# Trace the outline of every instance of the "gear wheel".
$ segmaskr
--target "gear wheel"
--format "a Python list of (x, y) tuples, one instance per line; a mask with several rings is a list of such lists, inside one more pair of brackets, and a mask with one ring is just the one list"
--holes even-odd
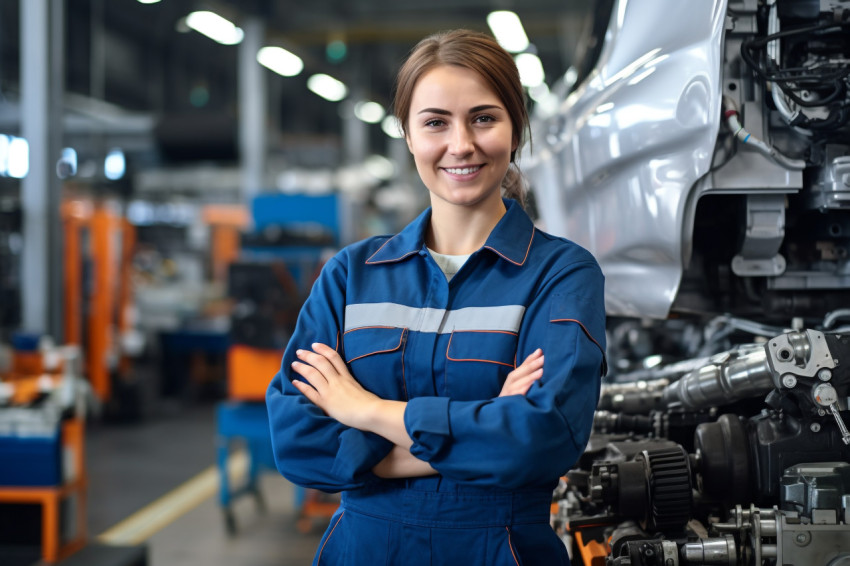
[(682, 529), (690, 519), (693, 497), (689, 457), (682, 447), (642, 451), (634, 460), (643, 462), (646, 475), (649, 498), (648, 514), (640, 526), (647, 530), (669, 530)]

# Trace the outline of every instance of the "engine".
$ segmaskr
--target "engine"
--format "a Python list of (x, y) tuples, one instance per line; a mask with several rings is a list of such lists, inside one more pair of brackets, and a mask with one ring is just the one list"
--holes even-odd
[(701, 2), (608, 0), (598, 3), (605, 25), (590, 26), (597, 31), (590, 58), (553, 90), (560, 101), (536, 109), (532, 130), (534, 152), (522, 157), (542, 227), (584, 245), (597, 257), (606, 276), (609, 369), (587, 450), (556, 491), (552, 523), (573, 553), (573, 562), (588, 565), (762, 565), (850, 566), (850, 121), (850, 0), (717, 0)]
[(570, 472), (557, 492), (558, 512), (553, 518), (555, 528), (580, 551), (585, 564), (637, 565), (677, 565), (802, 564), (838, 566), (850, 563), (850, 413), (847, 409), (850, 381), (850, 334), (826, 333), (810, 329), (790, 332), (711, 356), (705, 364), (682, 375), (604, 385), (590, 444), (578, 467)]

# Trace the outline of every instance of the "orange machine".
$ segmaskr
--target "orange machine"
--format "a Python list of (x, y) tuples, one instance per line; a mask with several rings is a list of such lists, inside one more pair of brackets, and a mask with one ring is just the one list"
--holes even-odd
[(250, 220), (247, 209), (241, 205), (208, 205), (203, 208), (202, 217), (204, 222), (211, 227), (211, 257), (213, 281), (223, 282), (226, 278), (228, 266), (239, 256), (240, 250), (239, 236), (241, 231), (248, 227)]
[[(130, 264), (135, 243), (135, 229), (122, 215), (116, 203), (107, 200), (96, 202), (86, 198), (75, 198), (64, 201), (61, 208), (65, 240), (65, 343), (78, 345), (84, 350), (85, 372), (98, 398), (104, 402), (110, 401), (113, 385), (112, 378), (113, 370), (119, 377), (126, 376), (129, 369), (129, 359), (119, 353), (116, 336), (128, 329), (129, 321), (127, 314), (132, 298), (130, 279)], [(90, 265), (89, 281), (84, 274), (86, 263)]]

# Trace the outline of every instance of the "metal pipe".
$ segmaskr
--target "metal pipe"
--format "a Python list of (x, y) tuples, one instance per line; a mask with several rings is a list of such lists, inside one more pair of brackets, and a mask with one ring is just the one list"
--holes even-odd
[(691, 410), (698, 410), (768, 393), (774, 388), (772, 373), (768, 367), (766, 353), (762, 345), (752, 344), (712, 357), (714, 363), (694, 371), (668, 386), (664, 391), (662, 399), (666, 407), (681, 406)]

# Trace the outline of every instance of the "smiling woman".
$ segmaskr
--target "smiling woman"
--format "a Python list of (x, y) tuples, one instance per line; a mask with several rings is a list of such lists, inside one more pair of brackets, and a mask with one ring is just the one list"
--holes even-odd
[(568, 552), (548, 523), (552, 489), (582, 451), (588, 439), (604, 366), (603, 278), (595, 259), (581, 247), (537, 230), (521, 206), (524, 191), (514, 160), (528, 123), (524, 95), (514, 60), (491, 36), (459, 29), (426, 38), (415, 47), (398, 75), (395, 110), (421, 179), (431, 194), (431, 206), (396, 236), (379, 236), (346, 247), (326, 264), (301, 312), (280, 370), (266, 392), (276, 466), (289, 480), (306, 487), (343, 492), (341, 504), (321, 542), (314, 565), (569, 565)]

